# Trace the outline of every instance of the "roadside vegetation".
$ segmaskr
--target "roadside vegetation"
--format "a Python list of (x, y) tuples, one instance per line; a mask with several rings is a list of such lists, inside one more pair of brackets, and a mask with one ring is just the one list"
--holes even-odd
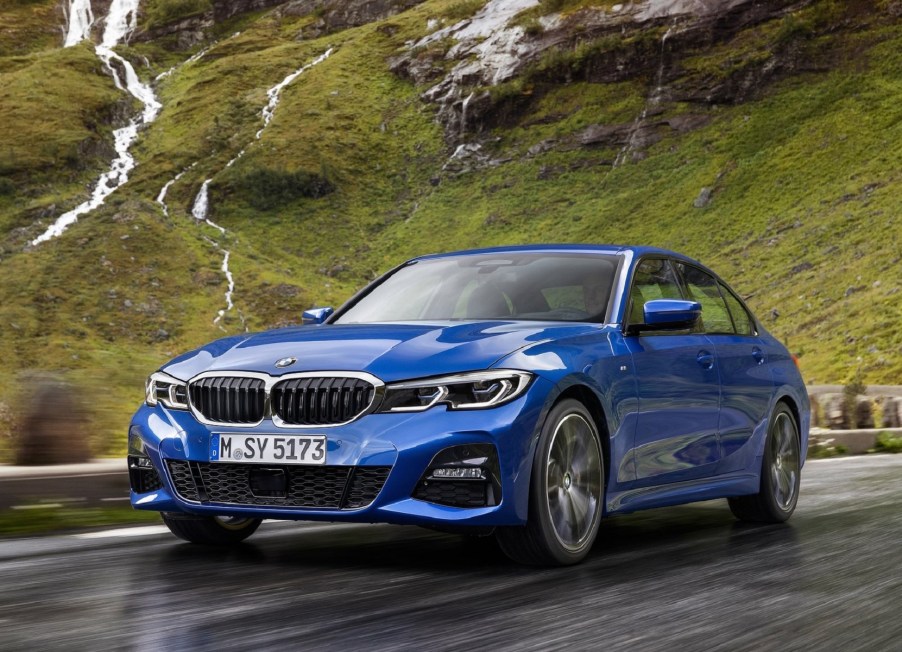
[(47, 533), (57, 534), (67, 531), (82, 531), (109, 526), (160, 523), (159, 513), (135, 510), (130, 507), (103, 507), (53, 506), (38, 505), (28, 509), (0, 510), (0, 537), (42, 534)]
[(880, 432), (877, 437), (877, 442), (876, 449), (878, 452), (893, 453), (902, 453), (902, 436), (894, 435), (888, 432)]

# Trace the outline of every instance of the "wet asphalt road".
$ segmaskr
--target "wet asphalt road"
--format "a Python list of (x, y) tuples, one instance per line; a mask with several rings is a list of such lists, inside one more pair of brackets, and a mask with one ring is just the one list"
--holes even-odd
[(532, 570), (509, 563), (488, 540), (470, 541), (413, 527), (267, 524), (244, 546), (231, 552), (194, 547), (168, 536), (77, 538), (73, 536), (0, 541), (0, 649), (5, 650), (157, 650), (364, 649), (459, 650), (475, 648), (522, 650), (902, 650), (902, 455), (827, 460), (806, 465), (799, 509), (787, 526), (742, 526), (733, 520), (723, 500), (608, 519), (590, 559), (576, 568)]

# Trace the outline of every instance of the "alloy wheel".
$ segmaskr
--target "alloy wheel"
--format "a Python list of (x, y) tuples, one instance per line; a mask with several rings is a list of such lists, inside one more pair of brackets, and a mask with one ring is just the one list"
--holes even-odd
[(600, 503), (602, 492), (601, 451), (593, 428), (582, 415), (571, 413), (560, 420), (555, 429), (548, 451), (546, 470), (547, 507), (554, 533), (560, 544), (571, 552), (584, 548), (594, 531), (595, 523), (601, 515)]
[(792, 420), (787, 413), (783, 412), (778, 414), (772, 426), (771, 447), (771, 466), (770, 470), (773, 495), (776, 504), (782, 511), (790, 511), (794, 506), (797, 499), (797, 490), (800, 465), (798, 436)]

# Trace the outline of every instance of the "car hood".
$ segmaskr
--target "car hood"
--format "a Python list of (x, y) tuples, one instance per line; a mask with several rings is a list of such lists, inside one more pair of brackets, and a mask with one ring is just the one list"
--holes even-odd
[[(221, 339), (174, 360), (162, 370), (185, 381), (203, 371), (254, 371), (276, 375), (306, 371), (366, 371), (387, 382), (411, 378), (485, 369), (506, 356), (525, 347), (586, 331), (597, 331), (599, 325), (582, 323), (489, 321), (485, 322), (454, 322), (403, 324), (359, 324), (310, 326), (280, 329), (247, 336)], [(274, 366), (277, 361), (288, 357), (296, 358), (296, 363), (281, 369)]]

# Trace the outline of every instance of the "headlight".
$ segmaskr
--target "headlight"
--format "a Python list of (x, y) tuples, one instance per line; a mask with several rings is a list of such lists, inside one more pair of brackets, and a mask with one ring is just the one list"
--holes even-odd
[(186, 383), (162, 372), (156, 372), (149, 377), (146, 383), (146, 403), (150, 406), (155, 406), (160, 403), (169, 408), (176, 409), (188, 409), (188, 395)]
[(437, 404), (446, 404), (451, 409), (472, 409), (489, 408), (511, 401), (523, 393), (532, 379), (532, 375), (526, 372), (509, 370), (489, 370), (387, 385), (379, 412), (413, 412), (426, 410)]

